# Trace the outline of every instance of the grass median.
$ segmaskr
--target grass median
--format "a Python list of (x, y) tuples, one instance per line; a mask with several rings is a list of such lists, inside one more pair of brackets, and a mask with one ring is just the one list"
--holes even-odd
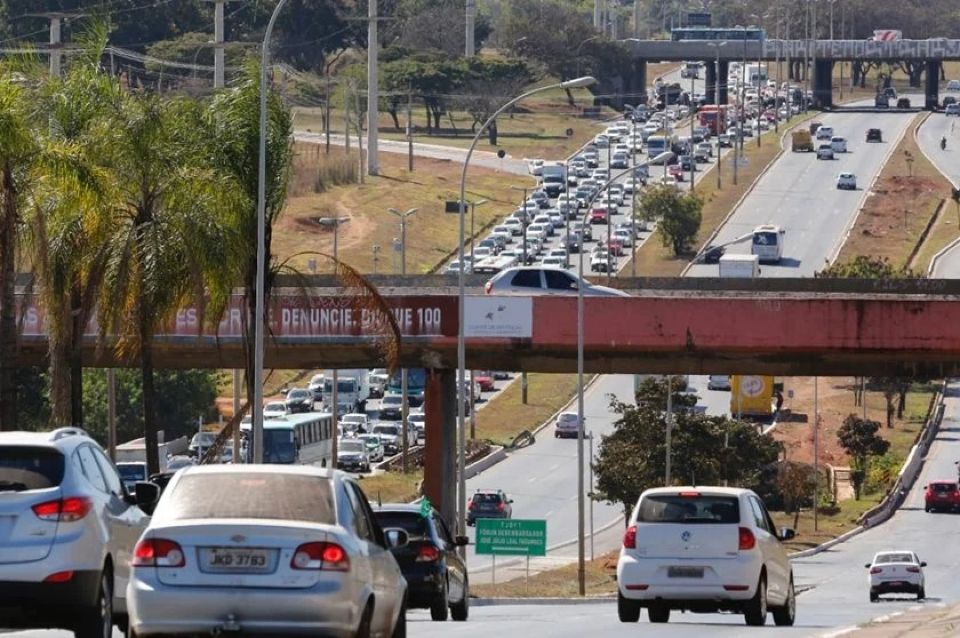
[[(509, 445), (521, 431), (535, 429), (570, 402), (577, 393), (577, 374), (567, 374), (529, 373), (528, 378), (528, 401), (525, 405), (522, 401), (522, 385), (519, 379), (510, 384), (481, 410), (476, 412), (476, 438), (486, 440), (495, 445)], [(589, 382), (593, 375), (586, 377), (585, 382)]]
[(371, 503), (408, 503), (416, 499), (419, 495), (417, 490), (420, 483), (423, 479), (423, 470), (416, 470), (405, 474), (398, 472), (385, 472), (370, 476), (362, 476), (360, 482), (362, 489)]

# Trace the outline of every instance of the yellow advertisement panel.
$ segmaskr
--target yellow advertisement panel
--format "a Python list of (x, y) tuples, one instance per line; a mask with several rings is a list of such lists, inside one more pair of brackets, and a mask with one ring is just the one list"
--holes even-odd
[(731, 400), (730, 411), (731, 415), (769, 416), (773, 411), (772, 398), (774, 394), (774, 377), (759, 375), (731, 375)]

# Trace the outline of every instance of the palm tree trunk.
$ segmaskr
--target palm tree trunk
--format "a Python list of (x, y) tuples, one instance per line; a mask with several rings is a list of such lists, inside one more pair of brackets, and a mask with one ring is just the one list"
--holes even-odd
[(72, 288), (70, 301), (72, 326), (70, 332), (69, 350), (70, 372), (70, 409), (72, 425), (79, 427), (84, 427), (83, 406), (83, 375), (81, 346), (84, 332), (84, 315), (82, 311), (82, 295), (79, 283), (75, 282)]
[(158, 435), (155, 410), (155, 398), (154, 369), (152, 359), (152, 332), (149, 328), (149, 322), (146, 310), (141, 307), (139, 321), (140, 360), (141, 368), (144, 429), (144, 440), (146, 451), (148, 475), (159, 473)]
[(17, 430), (17, 420), (16, 360), (18, 347), (18, 339), (15, 308), (15, 251), (17, 227), (17, 217), (16, 190), (10, 165), (6, 162), (3, 167), (0, 195), (3, 199), (0, 211), (0, 430)]

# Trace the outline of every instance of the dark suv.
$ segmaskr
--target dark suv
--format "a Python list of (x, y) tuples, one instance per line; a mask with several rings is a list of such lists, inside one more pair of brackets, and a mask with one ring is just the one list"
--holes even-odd
[(489, 518), (510, 519), (512, 515), (512, 506), (513, 500), (508, 498), (506, 494), (500, 490), (490, 491), (478, 490), (473, 496), (468, 506), (467, 525), (473, 525), (478, 518)]
[(866, 142), (882, 142), (882, 133), (881, 129), (877, 128), (869, 128), (866, 134)]
[(432, 508), (425, 512), (421, 505), (389, 504), (375, 508), (376, 518), (383, 529), (402, 529), (407, 533), (409, 541), (406, 545), (391, 550), (408, 585), (407, 608), (429, 608), (434, 621), (446, 621), (449, 615), (456, 621), (467, 621), (469, 606), (469, 581), (466, 565), (459, 555), (457, 548), (468, 544), (468, 538), (464, 536), (453, 537), (438, 512)]

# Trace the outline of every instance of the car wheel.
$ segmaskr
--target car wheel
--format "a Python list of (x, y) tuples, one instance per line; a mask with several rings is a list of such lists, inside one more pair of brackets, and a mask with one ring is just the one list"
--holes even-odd
[(787, 599), (782, 607), (773, 608), (773, 615), (774, 621), (777, 626), (793, 626), (795, 621), (796, 605), (795, 589), (792, 577), (791, 578), (788, 590)]
[(641, 610), (640, 602), (623, 597), (622, 593), (618, 593), (618, 616), (621, 623), (634, 623), (639, 621)]
[(649, 606), (648, 611), (648, 615), (651, 623), (668, 623), (671, 611), (670, 608), (665, 605), (659, 604)]
[(407, 634), (406, 625), (406, 602), (404, 601), (401, 605), (398, 617), (396, 621), (392, 635), (392, 638), (406, 638)]
[(446, 621), (448, 618), (448, 610), (449, 584), (445, 580), (442, 590), (433, 601), (430, 607), (430, 613), (432, 621)]
[(469, 610), (469, 583), (465, 579), (463, 587), (463, 595), (460, 601), (450, 606), (451, 617), (454, 621), (461, 622), (468, 620)]
[(870, 603), (871, 602), (876, 602), (880, 599), (879, 598), (878, 594), (873, 590), (871, 590), (869, 596)]
[(917, 594), (917, 601), (922, 600), (926, 598), (925, 592), (925, 588), (924, 587), (920, 587)]
[(753, 598), (748, 601), (744, 607), (745, 621), (748, 626), (764, 626), (767, 614), (767, 599), (766, 582), (765, 577), (761, 575), (756, 592)]
[(373, 607), (373, 601), (368, 601), (365, 607), (360, 620), (356, 634), (356, 638), (371, 638), (372, 634), (372, 623), (374, 610)]
[(112, 582), (109, 571), (105, 570), (101, 575), (99, 591), (95, 606), (83, 612), (80, 620), (74, 632), (76, 638), (111, 638), (113, 630), (112, 601), (113, 591)]

